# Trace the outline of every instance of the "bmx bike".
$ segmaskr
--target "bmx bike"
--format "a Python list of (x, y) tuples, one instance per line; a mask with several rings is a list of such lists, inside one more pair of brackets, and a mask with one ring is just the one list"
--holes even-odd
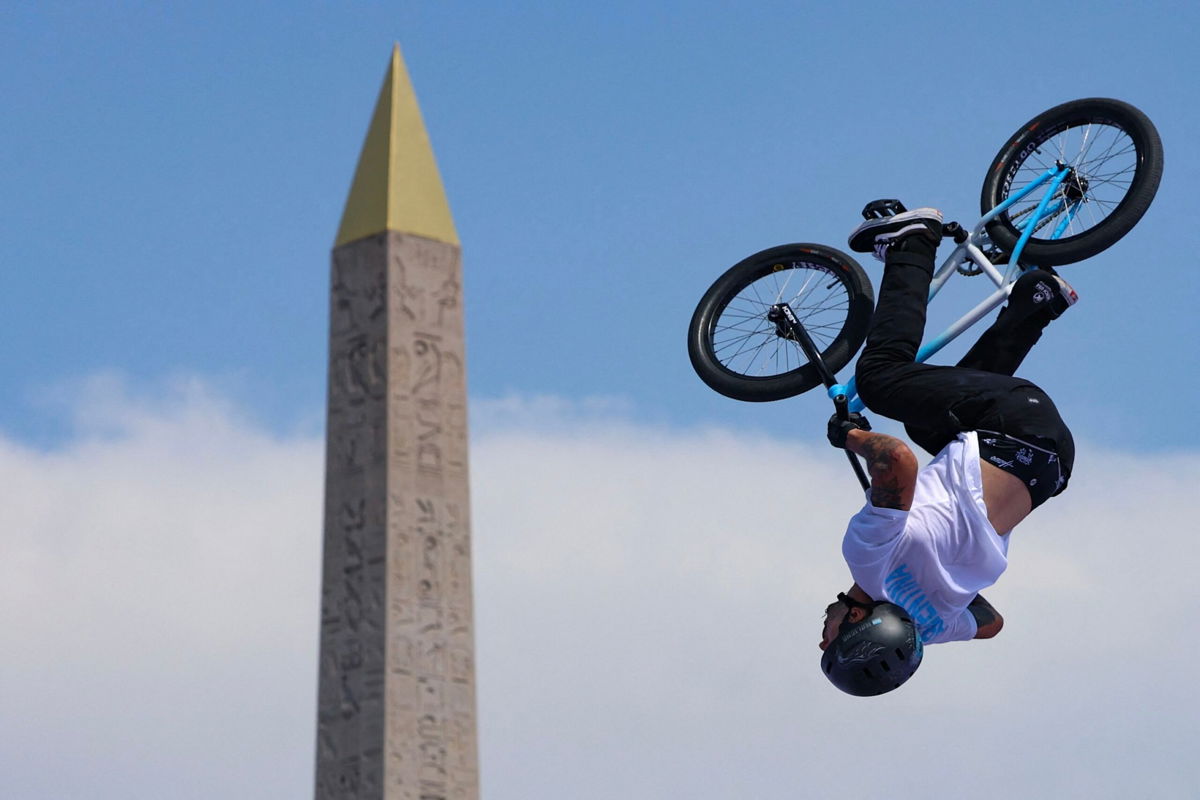
[[(1131, 105), (1114, 99), (1090, 98), (1064, 103), (1039, 114), (1010, 137), (988, 167), (981, 194), (981, 219), (969, 230), (951, 221), (942, 230), (957, 246), (932, 277), (930, 301), (954, 274), (986, 275), (997, 289), (919, 350), (917, 361), (925, 361), (1006, 299), (1015, 281), (1028, 268), (1065, 265), (1096, 255), (1117, 242), (1136, 225), (1156, 195), (1164, 163), (1160, 136), (1146, 115)], [(843, 385), (836, 381), (836, 372), (849, 363), (865, 340), (874, 308), (874, 290), (862, 267), (847, 254), (826, 245), (799, 243), (776, 246), (747, 257), (724, 273), (702, 297), (688, 327), (688, 352), (695, 371), (709, 387), (730, 398), (756, 403), (793, 397), (823, 383), (842, 415), (863, 409), (852, 380)], [(904, 209), (896, 200), (869, 203), (862, 213), (867, 218), (888, 216)]]

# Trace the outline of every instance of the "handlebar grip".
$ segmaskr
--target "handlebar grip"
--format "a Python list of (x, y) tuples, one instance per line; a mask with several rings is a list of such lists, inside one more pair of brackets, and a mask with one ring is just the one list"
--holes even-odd
[(845, 394), (838, 394), (833, 399), (835, 407), (835, 412), (839, 420), (844, 421), (849, 420), (849, 415), (848, 400)]

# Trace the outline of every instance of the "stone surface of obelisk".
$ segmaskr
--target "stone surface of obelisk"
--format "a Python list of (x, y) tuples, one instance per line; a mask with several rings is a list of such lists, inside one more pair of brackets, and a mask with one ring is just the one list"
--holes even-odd
[(474, 800), (479, 797), (468, 491), (465, 370), (459, 241), (420, 112), (400, 51), (395, 48), (369, 128), (333, 251), (316, 774), (317, 799)]

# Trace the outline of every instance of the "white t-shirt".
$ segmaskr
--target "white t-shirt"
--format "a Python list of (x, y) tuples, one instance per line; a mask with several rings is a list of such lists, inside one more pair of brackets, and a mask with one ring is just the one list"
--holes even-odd
[(919, 472), (912, 506), (909, 512), (872, 506), (868, 492), (866, 506), (851, 519), (843, 541), (843, 553), (855, 582), (873, 599), (889, 601), (906, 609), (912, 617), (925, 644), (973, 639), (978, 627), (967, 607), (979, 591), (995, 583), (1007, 566), (1008, 537), (998, 535), (989, 522), (984, 501), (976, 433), (962, 433)]

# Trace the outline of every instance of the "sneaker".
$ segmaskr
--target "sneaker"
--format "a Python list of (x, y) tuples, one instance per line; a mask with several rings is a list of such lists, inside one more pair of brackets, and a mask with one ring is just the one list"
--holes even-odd
[(1050, 269), (1036, 269), (1024, 274), (1014, 286), (1014, 295), (1020, 288), (1022, 296), (1028, 291), (1029, 301), (1034, 308), (1045, 305), (1051, 318), (1057, 318), (1079, 300), (1078, 295), (1071, 285)]
[(1051, 273), (1056, 285), (1052, 287), (1053, 291), (1049, 300), (1051, 313), (1054, 318), (1058, 317), (1078, 301), (1078, 294), (1068, 282), (1056, 274)]
[(849, 236), (849, 245), (852, 251), (865, 253), (873, 251), (877, 260), (884, 261), (888, 249), (910, 236), (919, 235), (931, 241), (935, 248), (940, 243), (942, 231), (942, 216), (939, 210), (926, 207), (903, 212), (889, 217), (868, 220), (859, 225)]

